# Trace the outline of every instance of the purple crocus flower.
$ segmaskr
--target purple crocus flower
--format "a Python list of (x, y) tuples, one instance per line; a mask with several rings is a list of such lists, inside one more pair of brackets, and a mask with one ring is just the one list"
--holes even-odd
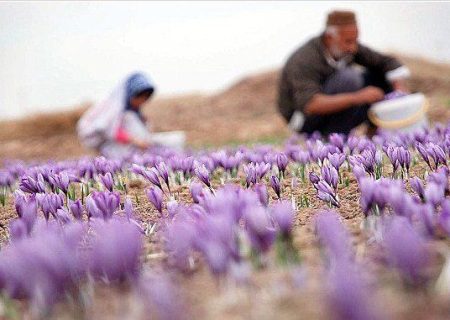
[(102, 192), (93, 192), (88, 198), (92, 198), (94, 206), (93, 207), (91, 202), (87, 203), (88, 212), (92, 216), (97, 217), (98, 213), (100, 213), (104, 220), (111, 218), (118, 209), (120, 204), (120, 194), (117, 192), (111, 192), (106, 191)]
[(328, 210), (319, 212), (315, 217), (315, 230), (321, 244), (327, 249), (330, 259), (337, 260), (347, 260), (351, 258), (351, 250), (350, 239), (347, 231), (339, 220), (339, 215), (334, 211)]
[(135, 220), (134, 214), (134, 210), (133, 205), (131, 199), (127, 197), (124, 202), (124, 212), (127, 219), (129, 221)]
[(46, 220), (49, 220), (50, 214), (54, 215), (52, 216), (56, 216), (56, 213), (58, 209), (63, 207), (64, 203), (64, 197), (63, 193), (58, 194), (52, 193), (41, 193), (36, 195), (36, 199), (41, 208), (43, 213)]
[(170, 191), (169, 178), (169, 171), (165, 163), (163, 162), (159, 162), (156, 166), (156, 168), (159, 174), (164, 181)]
[(232, 172), (233, 169), (237, 170), (241, 161), (242, 161), (243, 155), (241, 152), (237, 152), (234, 156), (232, 155), (229, 156), (225, 155), (221, 162), (222, 167), (228, 172)]
[(80, 199), (75, 201), (69, 200), (69, 207), (70, 211), (74, 217), (74, 218), (78, 220), (82, 220), (83, 210), (83, 206)]
[(333, 167), (328, 166), (324, 165), (321, 169), (322, 178), (331, 186), (336, 190), (337, 190), (339, 179), (339, 175), (337, 170)]
[(204, 165), (200, 165), (195, 168), (195, 173), (196, 175), (200, 180), (202, 182), (208, 187), (211, 188), (210, 179), (209, 175), (211, 174), (209, 172)]
[(280, 181), (277, 176), (273, 175), (272, 175), (270, 179), (270, 182), (271, 186), (275, 192), (278, 198), (280, 199), (281, 197), (281, 185)]
[(15, 180), (15, 177), (9, 172), (5, 170), (0, 170), (0, 187), (11, 187)]
[(410, 283), (417, 284), (423, 280), (423, 273), (429, 258), (424, 241), (418, 233), (417, 233), (408, 220), (402, 217), (394, 216), (384, 231), (384, 244), (386, 249), (386, 253), (389, 260), (401, 273), (405, 280)]
[(374, 180), (368, 177), (364, 177), (359, 180), (359, 186), (361, 193), (360, 201), (363, 212), (367, 215), (378, 206), (379, 214), (383, 212), (389, 201), (396, 210), (396, 204), (404, 205), (400, 202), (404, 199), (405, 191), (401, 181), (382, 178), (378, 180)]
[(99, 208), (97, 206), (92, 196), (88, 196), (86, 199), (86, 207), (88, 218), (88, 219), (95, 218), (103, 218), (103, 214)]
[(44, 193), (45, 191), (45, 187), (42, 175), (40, 174), (37, 179), (34, 179), (30, 176), (26, 176), (21, 178), (21, 180), (19, 184), (19, 188), (24, 192), (33, 194), (38, 193)]
[(318, 160), (323, 164), (325, 158), (327, 157), (328, 153), (335, 152), (336, 150), (336, 148), (332, 148), (332, 146), (330, 145), (324, 145), (320, 142), (317, 146), (317, 152)]
[(407, 94), (403, 92), (395, 90), (385, 95), (384, 100), (389, 100), (396, 99), (402, 97), (403, 97)]
[(399, 159), (399, 149), (397, 146), (390, 144), (386, 146), (383, 146), (383, 149), (388, 157), (393, 167), (393, 171), (396, 172), (400, 164)]
[(409, 150), (403, 147), (399, 147), (398, 150), (398, 159), (400, 166), (401, 166), (407, 171), (405, 172), (409, 172), (410, 165), (411, 161), (411, 155)]
[(366, 177), (366, 171), (362, 165), (358, 164), (354, 164), (352, 167), (352, 171), (356, 179), (359, 181), (363, 178)]
[(184, 210), (183, 205), (179, 204), (178, 201), (174, 200), (169, 200), (171, 201), (167, 201), (166, 206), (167, 212), (170, 219), (172, 219), (179, 213), (177, 212)]
[(227, 185), (219, 189), (215, 197), (210, 193), (206, 193), (204, 198), (201, 203), (207, 212), (217, 215), (223, 215), (231, 217), (236, 222), (241, 218), (244, 210), (251, 204), (258, 203), (257, 195), (253, 192), (249, 191), (244, 191), (239, 189), (233, 185)]
[(336, 133), (331, 133), (328, 138), (330, 143), (334, 146), (338, 148), (341, 152), (343, 152), (344, 146), (344, 135)]
[(393, 180), (382, 178), (378, 180), (374, 180), (374, 202), (382, 212), (383, 212), (389, 201), (397, 194), (404, 193), (404, 186), (401, 180)]
[(366, 172), (372, 175), (374, 174), (375, 164), (376, 164), (375, 159), (375, 152), (371, 150), (366, 149), (359, 153), (361, 154), (356, 156), (360, 161), (360, 162), (363, 166), (365, 168)]
[(28, 235), (28, 229), (26, 223), (22, 220), (24, 219), (13, 219), (9, 224), (9, 234), (12, 241), (17, 241), (21, 239), (22, 239)]
[(284, 177), (286, 169), (289, 161), (287, 156), (283, 153), (278, 153), (276, 156), (276, 161), (278, 168)]
[(211, 272), (213, 275), (218, 276), (226, 274), (228, 271), (231, 260), (230, 257), (230, 253), (226, 245), (225, 245), (220, 241), (204, 241), (201, 245), (197, 241), (197, 246), (204, 256)]
[(435, 214), (435, 208), (430, 204), (418, 204), (417, 207), (415, 214), (419, 219), (422, 225), (424, 233), (425, 234), (431, 237), (433, 237), (435, 233), (435, 229), (437, 224), (437, 222)]
[(267, 188), (265, 184), (259, 183), (254, 185), (253, 189), (258, 196), (260, 203), (266, 207), (267, 207), (269, 202), (269, 198)]
[(409, 181), (412, 189), (416, 192), (421, 199), (424, 199), (424, 187), (421, 179), (417, 177), (411, 177)]
[(444, 188), (440, 185), (433, 182), (429, 182), (425, 188), (424, 193), (424, 197), (426, 202), (431, 204), (436, 207), (438, 205), (444, 200), (445, 196), (445, 192)]
[(138, 175), (144, 176), (144, 172), (146, 169), (142, 166), (136, 164), (132, 164), (131, 169), (130, 167), (130, 171)]
[(360, 202), (362, 209), (362, 210), (365, 214), (367, 216), (374, 205), (375, 203), (374, 195), (375, 191), (376, 185), (375, 181), (368, 177), (364, 177), (359, 180), (359, 188), (361, 193)]
[(19, 204), (19, 210), (20, 214), (19, 217), (23, 220), (27, 227), (27, 229), (28, 235), (32, 231), (34, 226), (37, 219), (37, 204), (34, 198), (32, 198)]
[(193, 182), (192, 182), (189, 187), (192, 198), (194, 202), (195, 203), (199, 203), (201, 199), (203, 196), (203, 185), (199, 183)]
[(175, 218), (172, 223), (169, 224), (164, 231), (163, 236), (165, 248), (169, 255), (169, 263), (180, 271), (184, 272), (189, 270), (189, 258), (191, 254), (194, 238), (196, 233), (195, 226), (190, 221), (186, 221), (184, 217), (179, 219)]
[(294, 221), (294, 211), (292, 205), (289, 201), (282, 201), (276, 203), (272, 205), (270, 209), (271, 215), (279, 229), (281, 234), (284, 236), (289, 236), (292, 230)]
[(153, 184), (162, 190), (162, 187), (158, 176), (158, 172), (156, 168), (152, 167), (144, 172), (144, 177)]
[(337, 207), (339, 207), (339, 203), (338, 198), (333, 189), (326, 181), (322, 180), (321, 180), (315, 185), (318, 192), (318, 198), (333, 205)]
[(158, 211), (162, 214), (163, 197), (163, 193), (160, 188), (151, 187), (150, 188), (146, 190), (147, 197), (149, 201), (153, 204)]
[(140, 258), (143, 246), (141, 233), (135, 225), (127, 222), (127, 220), (114, 218), (107, 221), (97, 221), (93, 225), (94, 238), (91, 242), (92, 249), (89, 254), (89, 267), (90, 271), (95, 278), (102, 279), (107, 279), (108, 281), (125, 280), (129, 278), (134, 279), (137, 277), (140, 271)]
[(375, 164), (379, 166), (383, 164), (383, 156), (380, 150), (376, 150), (375, 153), (374, 160), (375, 158)]
[(91, 179), (93, 179), (96, 172), (95, 166), (92, 162), (87, 159), (83, 159), (79, 161), (77, 166), (78, 168), (78, 176), (82, 178)]
[(435, 168), (437, 169), (440, 163), (441, 164), (446, 165), (446, 156), (444, 150), (438, 145), (430, 142), (426, 144), (426, 149), (427, 153), (433, 160), (435, 164)]
[(329, 151), (328, 147), (323, 144), (319, 139), (315, 144), (312, 144), (307, 142), (309, 151), (310, 151), (310, 156), (314, 161), (318, 161), (323, 162), (329, 152)]
[(345, 161), (345, 154), (341, 153), (329, 153), (328, 155), (328, 159), (331, 165), (338, 171), (341, 166)]
[(423, 159), (427, 164), (430, 168), (432, 168), (431, 165), (427, 150), (426, 149), (424, 145), (421, 143), (419, 142), (415, 145), (417, 150)]
[(310, 172), (309, 175), (309, 179), (313, 185), (315, 185), (320, 181), (320, 177), (315, 173), (314, 172)]
[(414, 197), (408, 193), (400, 190), (396, 188), (390, 190), (391, 195), (390, 200), (390, 204), (393, 210), (397, 215), (405, 217), (410, 219), (415, 216), (420, 207)]
[(266, 163), (260, 162), (255, 165), (256, 175), (258, 179), (262, 179), (267, 173), (270, 169), (271, 167), (270, 163)]
[(264, 154), (263, 158), (265, 163), (268, 163), (272, 165), (276, 164), (277, 159), (277, 155), (270, 150), (270, 152), (268, 149), (268, 152)]
[(206, 155), (203, 155), (199, 157), (198, 160), (199, 163), (205, 165), (206, 168), (211, 172), (215, 170), (218, 166), (216, 165), (214, 161), (211, 157)]
[(235, 230), (236, 226), (235, 218), (230, 210), (229, 212), (216, 213), (211, 215), (206, 215), (196, 223), (196, 235), (193, 241), (193, 245), (196, 250), (202, 253), (212, 273), (217, 276), (223, 275), (227, 273), (232, 261), (238, 261), (240, 258)]
[(358, 147), (359, 142), (359, 138), (355, 136), (349, 136), (347, 140), (347, 147), (348, 147), (351, 154), (353, 154), (354, 150)]
[(60, 189), (64, 194), (67, 194), (71, 180), (67, 172), (62, 172), (58, 174), (49, 175), (49, 180), (52, 187), (52, 189), (54, 192), (56, 188)]
[(255, 206), (246, 210), (244, 217), (247, 233), (249, 237), (252, 247), (259, 253), (264, 253), (268, 251), (273, 243), (275, 239), (275, 230), (272, 224), (268, 214), (264, 208), (259, 206)]
[(188, 175), (192, 174), (194, 170), (194, 158), (190, 156), (189, 157), (183, 158), (181, 160), (181, 168), (185, 176)]
[(368, 287), (361, 277), (362, 270), (355, 264), (347, 260), (340, 260), (333, 265), (328, 274), (328, 279), (329, 289), (327, 293), (327, 297), (333, 314), (333, 319), (340, 320), (376, 320), (384, 318), (378, 308), (374, 305), (373, 300)]
[(135, 218), (135, 213), (131, 199), (127, 197), (124, 202), (124, 212), (128, 222), (135, 225), (139, 230), (142, 234), (145, 234), (145, 230), (144, 229), (141, 225)]
[(67, 210), (63, 208), (59, 208), (61, 209), (58, 209), (55, 215), (56, 220), (60, 222), (62, 224), (67, 224), (71, 222), (71, 219), (69, 214)]
[(309, 152), (308, 152), (304, 150), (300, 150), (293, 152), (290, 156), (294, 161), (304, 165), (308, 163), (310, 159), (310, 157)]
[(439, 218), (439, 224), (441, 228), (445, 231), (447, 235), (450, 235), (450, 199), (447, 199), (443, 201), (441, 205), (442, 207), (441, 214)]
[(162, 187), (158, 176), (158, 172), (156, 168), (151, 168), (150, 170), (146, 170), (144, 167), (133, 164), (131, 170), (133, 172), (137, 174), (142, 176), (151, 183), (156, 186), (162, 190)]
[(114, 180), (112, 174), (109, 172), (108, 171), (105, 175), (101, 175), (99, 176), (102, 183), (107, 190), (111, 192), (113, 191), (114, 184)]
[(212, 153), (211, 156), (216, 166), (217, 167), (222, 166), (223, 168), (227, 158), (227, 154), (225, 150), (219, 150), (219, 151)]
[(41, 310), (47, 310), (66, 294), (74, 293), (83, 278), (83, 272), (81, 260), (76, 253), (83, 231), (78, 224), (69, 225), (63, 231), (58, 224), (46, 223), (41, 223), (32, 235), (3, 248), (0, 254), (0, 273), (2, 277), (2, 287), (12, 298), (28, 298)]
[(112, 161), (105, 158), (106, 157), (100, 156), (102, 157), (96, 157), (94, 160), (94, 165), (97, 172), (101, 174), (104, 174), (108, 172), (112, 172), (113, 170), (113, 165)]
[(247, 165), (244, 165), (243, 170), (244, 168), (244, 172), (246, 175), (246, 184), (247, 188), (250, 187), (251, 184), (255, 184), (257, 181), (257, 173), (255, 167), (256, 166), (252, 163), (251, 163)]
[(430, 183), (432, 182), (439, 185), (447, 192), (449, 191), (448, 178), (449, 175), (447, 167), (441, 167), (434, 172), (430, 173), (428, 177), (427, 178), (427, 182)]

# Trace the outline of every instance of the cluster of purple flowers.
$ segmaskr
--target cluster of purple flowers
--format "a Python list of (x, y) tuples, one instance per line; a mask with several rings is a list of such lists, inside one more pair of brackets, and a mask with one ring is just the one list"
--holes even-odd
[(408, 175), (411, 162), (411, 155), (410, 151), (406, 148), (402, 146), (397, 146), (392, 144), (388, 144), (383, 146), (384, 151), (388, 157), (393, 167), (393, 171), (394, 175), (395, 173), (398, 169), (400, 166)]
[[(91, 224), (70, 220), (64, 226), (56, 221), (44, 222), (36, 218), (37, 210), (26, 207), (25, 211), (33, 210), (34, 217), (31, 221), (27, 216), (12, 221), (9, 228), (12, 240), (10, 244), (3, 249), (0, 255), (0, 275), (2, 287), (12, 298), (28, 298), (37, 303), (43, 308), (50, 307), (66, 294), (74, 294), (87, 279), (88, 274), (98, 279), (111, 281), (122, 280), (129, 276), (138, 276), (141, 250), (142, 246), (141, 233), (135, 225), (129, 223), (125, 220), (116, 218), (108, 221), (98, 220), (93, 220)], [(23, 221), (23, 225), (18, 222)]]
[[(426, 240), (450, 236), (450, 208), (447, 159), (450, 154), (450, 126), (408, 134), (380, 133), (372, 139), (331, 134), (326, 142), (314, 134), (300, 145), (293, 138), (280, 150), (270, 146), (243, 147), (220, 151), (179, 152), (162, 148), (120, 160), (114, 160), (101, 157), (42, 164), (5, 163), (0, 172), (0, 202), (4, 207), (7, 196), (13, 196), (17, 217), (8, 224), (10, 243), (0, 251), (0, 287), (12, 297), (29, 299), (35, 303), (52, 305), (64, 294), (77, 291), (82, 283), (90, 280), (113, 282), (126, 280), (138, 284), (141, 280), (144, 235), (153, 237), (153, 230), (157, 229), (157, 239), (161, 240), (170, 265), (184, 272), (191, 272), (203, 260), (215, 277), (231, 276), (239, 278), (235, 271), (251, 262), (260, 267), (266, 265), (273, 250), (281, 262), (298, 263), (297, 251), (293, 243), (293, 229), (296, 213), (296, 200), (293, 191), (290, 202), (285, 200), (289, 178), (292, 191), (299, 187), (298, 177), (305, 183), (305, 168), (319, 199), (337, 208), (341, 205), (338, 193), (348, 185), (353, 175), (357, 180), (360, 206), (366, 222), (376, 220), (381, 227), (375, 231), (382, 235), (375, 240), (382, 246), (388, 265), (398, 270), (406, 284), (420, 285), (427, 282), (426, 268), (430, 260)], [(327, 274), (331, 302), (340, 319), (374, 319), (378, 316), (369, 305), (370, 295), (364, 281), (356, 275), (362, 270), (354, 257), (351, 238), (334, 211), (318, 213), (314, 221), (317, 238), (326, 252)], [(136, 179), (144, 181), (145, 196), (158, 213), (158, 217), (153, 216), (146, 226), (135, 218), (135, 210), (123, 181), (129, 182)], [(135, 288), (157, 302), (156, 294), (150, 283), (170, 291), (166, 285), (150, 278)], [(413, 175), (422, 158), (430, 171), (419, 177)], [(383, 176), (383, 157), (392, 164), (393, 174), (388, 177)], [(189, 189), (191, 199), (183, 198), (182, 186)], [(268, 188), (272, 188), (277, 197), (270, 200)], [(160, 307), (168, 310), (166, 297)]]
[[(443, 151), (448, 148), (447, 145), (443, 147), (436, 143), (429, 142), (424, 145), (417, 141), (416, 148), (418, 152), (422, 158), (432, 170), (435, 169), (435, 170), (441, 165), (447, 165), (447, 160), (448, 152)], [(434, 162), (434, 166), (432, 165)]]
[[(133, 207), (128, 198), (125, 202), (125, 217), (110, 214), (116, 209), (117, 200), (115, 193), (99, 192), (90, 196), (86, 208), (90, 216), (89, 220), (82, 220), (83, 207), (80, 200), (70, 202), (69, 206), (73, 216), (67, 215), (64, 220), (58, 216), (58, 212), (66, 209), (58, 209), (54, 220), (46, 221), (38, 217), (38, 206), (47, 206), (50, 201), (61, 203), (61, 196), (49, 194), (26, 195), (22, 193), (16, 194), (16, 207), (19, 218), (12, 220), (9, 225), (10, 243), (3, 247), (0, 253), (0, 289), (12, 298), (28, 299), (38, 312), (36, 316), (41, 317), (51, 310), (54, 304), (67, 297), (84, 304), (77, 300), (82, 296), (81, 292), (87, 283), (94, 281), (100, 281), (108, 284), (127, 281), (140, 292), (149, 280), (142, 275), (143, 231), (133, 217)], [(151, 296), (144, 296), (145, 300), (152, 298), (155, 309), (163, 308), (159, 311), (161, 318), (173, 313), (177, 310), (167, 310), (163, 302)], [(169, 287), (170, 283), (166, 281), (163, 287)]]
[(407, 283), (415, 285), (419, 284), (426, 280), (425, 267), (426, 269), (430, 257), (426, 247), (425, 241), (421, 235), (415, 230), (407, 218), (404, 217), (394, 216), (388, 223), (385, 228), (383, 236), (384, 240), (384, 245), (386, 250), (389, 263), (398, 269)]
[(184, 271), (189, 270), (191, 266), (194, 252), (200, 252), (210, 268), (212, 275), (225, 275), (229, 273), (233, 265), (241, 264), (246, 254), (246, 248), (250, 249), (252, 255), (264, 256), (272, 247), (278, 233), (285, 241), (290, 240), (294, 218), (294, 213), (290, 202), (280, 202), (268, 207), (266, 200), (262, 199), (259, 193), (249, 189), (244, 189), (231, 185), (226, 185), (213, 194), (207, 190), (203, 190), (203, 196), (196, 199), (198, 204), (176, 204), (177, 208), (171, 210), (175, 212), (165, 226), (164, 240), (174, 266)]
[(322, 170), (322, 177), (319, 177), (315, 172), (310, 172), (309, 177), (310, 181), (313, 185), (317, 192), (318, 198), (334, 206), (339, 207), (339, 198), (337, 193), (338, 175), (336, 169), (333, 167), (329, 167), (323, 166), (321, 172)]
[(270, 169), (271, 167), (272, 166), (268, 163), (251, 163), (247, 165), (244, 165), (244, 172), (246, 175), (246, 183), (247, 187), (249, 187), (253, 184), (255, 184), (261, 181)]
[(321, 211), (315, 217), (315, 226), (317, 235), (322, 247), (326, 250), (327, 254), (328, 262), (327, 276), (328, 280), (328, 299), (335, 319), (381, 319), (380, 311), (376, 309), (368, 285), (362, 278), (363, 270), (355, 261), (349, 234), (345, 228), (339, 220), (339, 215), (333, 211)]

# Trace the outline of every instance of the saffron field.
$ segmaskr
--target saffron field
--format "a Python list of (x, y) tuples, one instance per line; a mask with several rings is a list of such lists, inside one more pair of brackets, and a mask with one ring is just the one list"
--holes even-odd
[(137, 153), (120, 160), (97, 157), (58, 161), (35, 162), (5, 161), (0, 170), (0, 203), (1, 223), (0, 280), (2, 317), (12, 319), (295, 319), (443, 319), (450, 317), (450, 210), (449, 187), (450, 125), (436, 124), (434, 128), (409, 134), (381, 133), (371, 138), (333, 134), (326, 140), (316, 136), (308, 138), (294, 136), (281, 145), (257, 145), (181, 152), (163, 148), (153, 148), (144, 153)]

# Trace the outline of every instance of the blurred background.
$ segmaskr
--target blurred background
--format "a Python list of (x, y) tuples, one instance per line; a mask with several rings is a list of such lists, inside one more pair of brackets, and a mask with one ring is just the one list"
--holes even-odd
[(321, 31), (327, 12), (333, 8), (350, 8), (358, 14), (362, 41), (377, 49), (423, 57), (441, 61), (450, 61), (450, 47), (447, 42), (450, 29), (450, 5), (446, 3), (406, 3), (308, 2), (138, 2), (59, 2), (24, 2), (12, 3), (2, 2), (0, 6), (0, 110), (3, 119), (23, 116), (42, 111), (60, 110), (84, 101), (92, 101), (102, 97), (125, 75), (134, 70), (144, 70), (152, 76), (161, 94), (185, 93), (194, 91), (211, 92), (222, 88), (248, 73), (281, 66), (289, 54), (304, 41)]
[[(450, 27), (450, 3), (438, 2), (423, 3), (415, 2), (264, 2), (0, 2), (0, 119), (3, 128), (0, 132), (0, 140), (3, 144), (0, 157), (31, 156), (47, 156), (50, 152), (72, 156), (84, 152), (79, 146), (59, 152), (62, 139), (75, 141), (74, 127), (81, 112), (91, 103), (105, 96), (127, 74), (136, 70), (146, 71), (157, 85), (156, 98), (151, 101), (146, 111), (155, 129), (160, 131), (180, 129), (186, 131), (189, 143), (193, 145), (213, 145), (219, 143), (238, 143), (244, 141), (270, 141), (286, 137), (289, 133), (276, 111), (277, 82), (279, 69), (293, 51), (311, 37), (322, 32), (326, 15), (331, 10), (341, 8), (354, 10), (358, 17), (361, 42), (375, 49), (395, 54), (412, 69), (412, 89), (424, 92), (432, 97), (434, 117), (446, 117), (450, 104), (450, 47), (447, 40)], [(42, 137), (48, 138), (43, 146)], [(24, 152), (23, 143), (28, 146)]]

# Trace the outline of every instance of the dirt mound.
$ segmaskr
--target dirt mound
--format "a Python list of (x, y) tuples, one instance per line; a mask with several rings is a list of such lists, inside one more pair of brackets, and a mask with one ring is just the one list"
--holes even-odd
[(287, 131), (282, 120), (278, 115), (276, 109), (276, 87), (278, 71), (271, 71), (247, 77), (220, 93), (210, 96), (191, 96), (157, 100), (151, 103), (146, 110), (147, 116), (155, 122), (154, 130), (159, 131), (164, 131), (180, 129), (186, 131), (190, 143), (194, 145), (215, 144), (242, 141), (255, 140), (272, 136), (288, 135)]
[[(192, 94), (167, 97), (157, 97), (146, 106), (144, 111), (151, 121), (155, 131), (185, 130), (190, 145), (199, 146), (250, 141), (281, 139), (289, 135), (286, 125), (277, 112), (276, 103), (279, 70), (274, 70), (245, 77), (222, 92), (211, 95)], [(77, 107), (74, 111), (41, 115), (19, 121), (1, 122), (0, 141), (3, 147), (0, 151), (0, 158), (41, 158), (56, 157), (60, 158), (77, 156), (86, 152), (77, 141), (74, 126), (87, 105)], [(402, 56), (400, 58), (412, 71), (410, 82), (412, 90), (426, 93), (431, 101), (430, 119), (444, 121), (450, 118), (449, 97), (450, 87), (450, 65), (434, 63), (422, 59)]]

